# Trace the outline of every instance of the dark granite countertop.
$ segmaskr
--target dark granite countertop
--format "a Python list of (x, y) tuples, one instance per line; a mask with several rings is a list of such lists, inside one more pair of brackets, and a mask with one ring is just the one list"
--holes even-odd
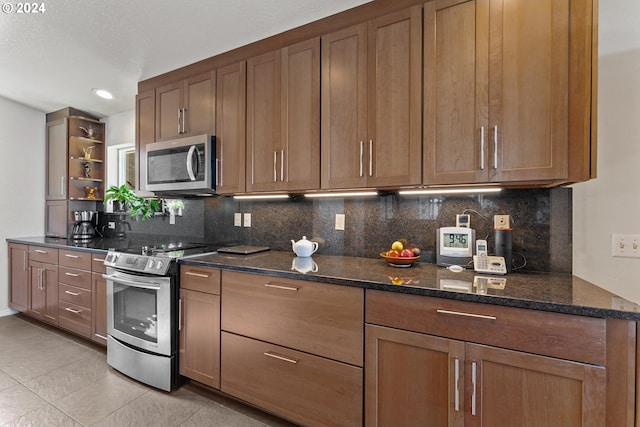
[[(471, 270), (456, 273), (432, 264), (419, 262), (408, 268), (391, 267), (381, 259), (318, 255), (305, 259), (298, 258), (291, 252), (270, 251), (251, 255), (214, 254), (179, 260), (181, 264), (208, 267), (262, 274), (266, 275), (395, 292), (460, 300), (603, 318), (613, 318), (640, 321), (640, 306), (624, 299), (578, 277), (567, 274), (541, 273), (514, 273), (503, 276), (480, 275)], [(487, 283), (481, 280), (473, 280), (478, 276), (491, 278), (493, 283)], [(497, 283), (496, 277), (506, 279), (506, 283)], [(317, 264), (317, 272), (310, 271), (315, 268)], [(295, 267), (307, 272), (301, 273)]]
[[(613, 318), (640, 321), (640, 306), (578, 277), (566, 274), (525, 272), (498, 276), (481, 275), (469, 270), (457, 273), (429, 263), (419, 262), (408, 268), (391, 267), (381, 259), (321, 255), (315, 254), (312, 258), (300, 259), (291, 252), (268, 251), (252, 255), (213, 254), (178, 260), (183, 264), (209, 267), (319, 282), (395, 292), (555, 312), (605, 318)], [(44, 237), (6, 238), (6, 242), (38, 245), (61, 249), (70, 249), (104, 253), (111, 249), (123, 249), (166, 241), (167, 237), (144, 235), (131, 235), (126, 239), (105, 238), (93, 239), (88, 242), (76, 242), (72, 240)], [(490, 277), (492, 282), (484, 283), (475, 277)], [(507, 279), (505, 283), (497, 283), (501, 278)]]

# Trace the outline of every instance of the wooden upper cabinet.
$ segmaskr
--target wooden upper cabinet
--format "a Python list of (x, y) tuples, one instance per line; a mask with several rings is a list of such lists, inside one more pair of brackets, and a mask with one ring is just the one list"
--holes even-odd
[(320, 96), (320, 38), (309, 40), (247, 60), (247, 71), (247, 192), (319, 189), (320, 130), (319, 126), (320, 114), (319, 102)]
[(46, 200), (67, 200), (68, 181), (67, 166), (68, 162), (67, 157), (68, 131), (68, 118), (63, 118), (58, 120), (52, 121), (47, 123), (47, 148), (46, 153), (47, 159), (46, 168), (47, 166)]
[(136, 94), (136, 133), (135, 142), (137, 155), (136, 156), (136, 188), (143, 191), (146, 190), (147, 178), (146, 164), (147, 154), (147, 145), (155, 142), (155, 90), (150, 90)]
[(421, 6), (416, 7), (380, 17), (363, 24), (323, 36), (322, 53), (322, 163), (321, 188), (326, 189), (372, 186), (377, 187), (415, 185), (421, 182), (421, 145), (420, 134), (422, 43)]
[(231, 194), (245, 191), (245, 187), (246, 119), (246, 62), (242, 61), (219, 69), (217, 71), (216, 121), (217, 125), (216, 140), (216, 153), (217, 171), (216, 190), (218, 194)]
[[(567, 181), (571, 154), (569, 150), (569, 116), (591, 108), (580, 99), (579, 104), (569, 105), (569, 81), (591, 71), (591, 65), (570, 69), (569, 58), (572, 43), (582, 43), (585, 36), (573, 38), (570, 11), (570, 0), (512, 1), (488, 0), (452, 2), (428, 2), (424, 10), (424, 184), (453, 184), (483, 182)], [(590, 136), (581, 135), (579, 143), (590, 144)]]
[(157, 88), (155, 92), (156, 102), (156, 117), (155, 121), (156, 135), (156, 140), (160, 141), (187, 136), (209, 133), (215, 134), (215, 72), (208, 72)]

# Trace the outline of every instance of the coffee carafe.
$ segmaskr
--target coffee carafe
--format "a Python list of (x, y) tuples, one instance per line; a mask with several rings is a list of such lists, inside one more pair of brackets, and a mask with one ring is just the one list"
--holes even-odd
[(71, 236), (73, 240), (85, 241), (94, 238), (96, 234), (95, 228), (93, 223), (94, 217), (97, 217), (97, 212), (93, 211), (74, 211), (74, 217), (75, 223), (73, 224)]

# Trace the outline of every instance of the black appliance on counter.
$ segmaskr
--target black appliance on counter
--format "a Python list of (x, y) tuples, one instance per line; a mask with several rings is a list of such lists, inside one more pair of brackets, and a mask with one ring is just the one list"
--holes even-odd
[(201, 255), (214, 252), (214, 248), (209, 245), (198, 243), (168, 242), (163, 244), (146, 245), (110, 250), (105, 258), (107, 291), (107, 360), (108, 364), (128, 376), (159, 389), (170, 391), (179, 385), (178, 362), (178, 328), (179, 280), (177, 259), (181, 258)]

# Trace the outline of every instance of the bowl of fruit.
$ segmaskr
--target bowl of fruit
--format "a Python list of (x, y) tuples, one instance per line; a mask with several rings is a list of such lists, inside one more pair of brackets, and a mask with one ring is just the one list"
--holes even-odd
[(408, 245), (399, 240), (393, 242), (390, 249), (388, 251), (380, 253), (380, 257), (393, 267), (409, 267), (415, 263), (420, 256), (421, 250), (416, 246)]

